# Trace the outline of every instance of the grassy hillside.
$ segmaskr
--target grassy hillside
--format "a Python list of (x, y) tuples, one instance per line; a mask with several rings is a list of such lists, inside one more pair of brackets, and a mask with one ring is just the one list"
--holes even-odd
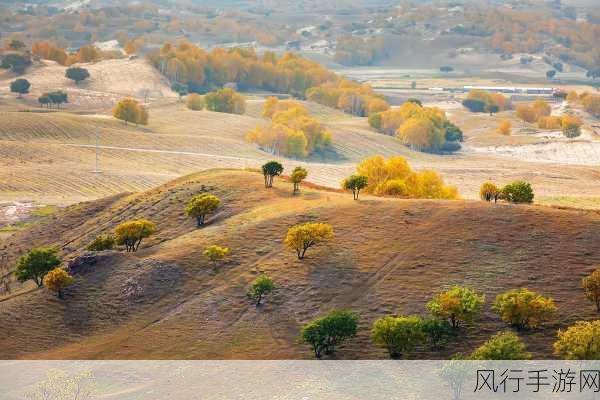
[[(361, 314), (360, 335), (339, 350), (339, 358), (385, 358), (385, 353), (371, 344), (368, 333), (373, 320), (383, 315), (425, 313), (425, 304), (434, 293), (457, 283), (483, 291), (489, 298), (481, 320), (440, 353), (416, 352), (413, 357), (442, 358), (459, 351), (470, 351), (495, 332), (507, 328), (489, 308), (496, 294), (510, 288), (527, 287), (555, 299), (559, 310), (554, 321), (545, 328), (521, 335), (536, 357), (549, 358), (556, 329), (580, 319), (595, 318), (594, 306), (586, 301), (580, 286), (580, 279), (599, 264), (600, 216), (594, 212), (568, 211), (532, 206), (490, 205), (482, 202), (404, 200), (367, 198), (355, 203), (348, 194), (304, 188), (299, 196), (291, 196), (291, 185), (278, 179), (273, 190), (264, 189), (261, 175), (249, 172), (218, 170), (187, 176), (146, 192), (117, 196), (90, 203), (74, 205), (0, 244), (0, 254), (8, 257), (7, 265), (13, 265), (19, 253), (34, 246), (56, 244), (67, 260), (77, 256), (97, 234), (111, 231), (118, 223), (131, 218), (146, 217), (158, 223), (158, 234), (143, 243), (139, 253), (108, 252), (97, 256), (94, 264), (78, 270), (75, 286), (68, 290), (65, 301), (59, 301), (48, 292), (26, 285), (10, 298), (0, 298), (0, 324), (9, 335), (0, 337), (0, 358), (311, 358), (311, 349), (296, 343), (301, 325), (332, 308), (352, 308)], [(334, 225), (335, 241), (310, 251), (301, 263), (281, 242), (289, 226), (306, 221), (322, 221)], [(225, 206), (199, 231), (182, 210), (191, 196), (206, 190), (221, 197)], [(244, 295), (251, 281), (263, 271), (272, 276), (279, 289), (257, 310)], [(229, 260), (214, 271), (202, 254), (204, 248), (215, 243), (233, 249)], [(138, 295), (129, 295), (134, 287)]]
[(45, 92), (60, 90), (67, 92), (69, 99), (68, 108), (76, 110), (104, 110), (112, 108), (117, 101), (126, 96), (152, 100), (157, 100), (167, 97), (176, 97), (175, 93), (171, 91), (168, 82), (148, 63), (142, 59), (132, 60), (107, 60), (95, 63), (76, 65), (87, 69), (91, 77), (78, 85), (64, 76), (67, 68), (50, 61), (45, 60), (31, 68), (19, 78), (25, 78), (31, 83), (30, 94), (26, 95), (22, 101), (15, 103), (13, 99), (15, 95), (9, 92), (9, 83), (16, 77), (6, 72), (0, 73), (0, 98), (12, 103), (13, 108), (25, 105), (36, 106), (38, 97)]

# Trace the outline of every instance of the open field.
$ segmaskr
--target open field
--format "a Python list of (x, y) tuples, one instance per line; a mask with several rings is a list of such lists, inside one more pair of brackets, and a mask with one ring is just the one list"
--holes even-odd
[(76, 65), (86, 68), (90, 74), (90, 78), (77, 85), (65, 77), (65, 72), (67, 68), (52, 61), (44, 60), (38, 63), (21, 77), (27, 79), (31, 84), (31, 93), (24, 96), (24, 101), (15, 103), (14, 99), (15, 94), (9, 92), (9, 83), (16, 78), (11, 74), (4, 72), (0, 72), (0, 101), (16, 109), (37, 106), (37, 99), (42, 93), (59, 90), (63, 90), (68, 94), (69, 100), (68, 109), (76, 111), (84, 111), (88, 112), (96, 110), (105, 111), (111, 109), (117, 101), (128, 96), (150, 101), (177, 96), (170, 89), (168, 82), (152, 66), (142, 59), (132, 60), (107, 60), (95, 63)]
[[(351, 308), (361, 313), (360, 334), (338, 351), (339, 358), (384, 358), (384, 351), (371, 345), (368, 333), (373, 319), (390, 314), (423, 314), (426, 301), (435, 293), (456, 283), (483, 291), (489, 299), (481, 319), (440, 353), (417, 350), (411, 357), (443, 358), (459, 351), (469, 351), (505, 326), (488, 306), (496, 294), (510, 288), (527, 287), (555, 299), (559, 311), (549, 326), (520, 335), (537, 358), (549, 358), (556, 329), (596, 315), (592, 304), (587, 302), (580, 287), (581, 278), (599, 264), (600, 217), (596, 212), (568, 211), (536, 206), (493, 205), (470, 201), (434, 201), (367, 198), (355, 203), (349, 194), (305, 188), (299, 196), (291, 196), (291, 184), (277, 180), (273, 190), (265, 190), (259, 173), (217, 170), (188, 176), (143, 193), (117, 196), (75, 205), (3, 241), (0, 251), (11, 264), (26, 247), (56, 244), (67, 259), (72, 259), (98, 234), (111, 231), (120, 221), (146, 216), (158, 224), (158, 233), (142, 244), (142, 249), (134, 254), (111, 252), (97, 254), (93, 261), (77, 266), (76, 285), (67, 292), (65, 301), (59, 301), (46, 291), (25, 286), (8, 298), (0, 299), (0, 324), (11, 335), (0, 337), (1, 358), (309, 358), (311, 349), (296, 343), (301, 325), (332, 308)], [(303, 263), (281, 244), (284, 234), (290, 225), (306, 221), (322, 221), (334, 225), (335, 241), (311, 250)], [(182, 210), (191, 196), (205, 190), (222, 197), (225, 206), (199, 231)], [(265, 306), (257, 309), (244, 297), (248, 284), (260, 273), (269, 273), (279, 286), (275, 294), (268, 297)], [(214, 271), (200, 253), (212, 243), (232, 248), (232, 256)], [(142, 288), (133, 295), (127, 287)]]
[[(151, 105), (150, 124), (146, 127), (127, 126), (104, 114), (80, 115), (64, 112), (1, 112), (0, 141), (0, 201), (31, 201), (39, 203), (65, 205), (128, 191), (145, 190), (182, 175), (205, 169), (224, 167), (239, 168), (256, 168), (274, 157), (245, 142), (245, 134), (255, 126), (267, 123), (260, 116), (262, 98), (251, 98), (249, 102), (247, 115), (233, 115), (203, 111), (194, 113), (175, 100)], [(554, 158), (552, 163), (544, 163), (543, 154), (536, 159), (525, 153), (526, 145), (543, 144), (549, 140), (545, 137), (531, 134), (531, 128), (519, 125), (512, 112), (502, 113), (493, 117), (469, 113), (451, 103), (447, 109), (449, 117), (465, 130), (465, 150), (454, 155), (434, 155), (411, 151), (392, 137), (377, 133), (369, 128), (366, 119), (347, 116), (338, 111), (307, 102), (312, 112), (332, 130), (335, 153), (327, 158), (314, 157), (305, 161), (281, 159), (288, 170), (297, 165), (306, 165), (310, 172), (308, 180), (324, 186), (337, 187), (342, 179), (353, 172), (357, 163), (370, 156), (381, 154), (387, 157), (398, 155), (405, 157), (418, 169), (431, 168), (440, 172), (448, 183), (456, 185), (464, 198), (476, 198), (482, 181), (494, 180), (501, 184), (517, 179), (526, 179), (531, 181), (539, 198), (555, 198), (565, 196), (587, 198), (600, 192), (600, 173), (592, 158), (586, 156), (586, 144), (559, 141), (568, 155), (572, 148), (584, 146), (579, 158), (566, 163)], [(495, 130), (501, 118), (514, 120), (515, 134), (509, 137), (496, 134)], [(99, 137), (101, 174), (94, 173), (96, 133)], [(498, 149), (502, 147), (524, 152), (522, 156), (502, 157)]]

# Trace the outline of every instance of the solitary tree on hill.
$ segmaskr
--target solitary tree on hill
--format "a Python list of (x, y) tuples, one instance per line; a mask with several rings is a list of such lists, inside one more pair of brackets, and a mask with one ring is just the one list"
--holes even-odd
[(294, 186), (293, 192), (294, 194), (298, 192), (300, 183), (307, 177), (308, 173), (308, 172), (305, 168), (298, 166), (293, 171), (290, 178)]
[(61, 261), (57, 254), (57, 249), (53, 248), (38, 248), (30, 250), (26, 255), (21, 257), (15, 270), (15, 276), (21, 283), (31, 279), (36, 283), (38, 287), (43, 286), (43, 278), (47, 273), (60, 265)]
[(148, 112), (146, 108), (141, 106), (136, 100), (130, 98), (126, 98), (121, 100), (113, 110), (113, 116), (118, 119), (123, 120), (127, 126), (127, 122), (132, 122), (138, 124), (146, 125), (148, 122)]
[(274, 290), (275, 286), (273, 280), (269, 276), (265, 275), (261, 275), (253, 282), (248, 292), (248, 297), (254, 301), (257, 308), (259, 306), (264, 295), (268, 294)]
[(46, 274), (43, 280), (44, 285), (50, 290), (56, 293), (59, 299), (63, 299), (63, 290), (74, 283), (74, 279), (68, 272), (61, 268), (55, 268)]
[(17, 93), (19, 98), (21, 98), (23, 94), (25, 94), (29, 93), (29, 89), (31, 85), (29, 81), (25, 79), (21, 78), (11, 82), (10, 87), (11, 92), (16, 93)]
[(273, 180), (275, 176), (281, 175), (284, 169), (280, 163), (276, 161), (270, 161), (262, 166), (262, 170), (264, 177), (265, 188), (271, 188), (273, 184)]
[(127, 252), (133, 252), (137, 251), (143, 239), (150, 236), (156, 232), (156, 228), (155, 224), (148, 220), (144, 219), (140, 219), (136, 220), (132, 220), (122, 223), (115, 228), (115, 240), (118, 245), (124, 245)]
[(90, 77), (89, 71), (87, 69), (79, 67), (71, 67), (66, 70), (66, 71), (65, 75), (68, 79), (73, 80), (76, 84), (77, 85), (84, 80)]
[(352, 175), (345, 179), (342, 183), (342, 188), (347, 190), (351, 190), (353, 192), (353, 196), (354, 200), (358, 200), (360, 191), (368, 186), (368, 177), (361, 175)]
[(217, 267), (219, 262), (225, 259), (226, 256), (230, 253), (230, 249), (226, 247), (221, 247), (216, 245), (212, 245), (205, 249), (203, 255), (208, 258), (213, 265), (213, 269)]
[(202, 227), (205, 222), (205, 218), (207, 215), (212, 213), (220, 206), (221, 202), (219, 198), (213, 195), (206, 193), (202, 193), (202, 194), (195, 196), (191, 199), (186, 207), (185, 211), (187, 215), (197, 219), (197, 227)]
[(334, 236), (332, 225), (321, 223), (306, 223), (304, 224), (297, 225), (289, 229), (285, 238), (284, 242), (287, 247), (296, 251), (298, 259), (302, 260), (305, 256), (306, 251), (310, 248), (320, 243), (332, 240)]

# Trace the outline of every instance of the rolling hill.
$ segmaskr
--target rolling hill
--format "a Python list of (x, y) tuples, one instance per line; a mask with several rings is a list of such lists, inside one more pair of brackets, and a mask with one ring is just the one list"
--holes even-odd
[[(385, 351), (371, 345), (369, 327), (375, 318), (391, 314), (425, 314), (425, 304), (434, 293), (458, 283), (485, 292), (488, 301), (481, 319), (440, 353), (418, 350), (412, 357), (441, 359), (459, 351), (470, 351), (498, 330), (508, 329), (489, 307), (498, 292), (523, 286), (554, 298), (559, 310), (551, 325), (520, 335), (537, 358), (549, 358), (556, 330), (577, 320), (597, 318), (593, 305), (587, 302), (580, 287), (581, 278), (599, 265), (600, 216), (597, 212), (571, 211), (535, 206), (494, 205), (471, 201), (438, 201), (368, 198), (355, 202), (349, 194), (305, 186), (299, 196), (291, 195), (291, 184), (278, 179), (273, 190), (264, 189), (261, 175), (249, 171), (213, 170), (183, 177), (153, 189), (70, 206), (26, 230), (17, 232), (0, 244), (0, 253), (12, 266), (19, 255), (33, 246), (57, 245), (66, 260), (75, 260), (76, 283), (61, 302), (45, 290), (26, 285), (8, 297), (0, 298), (0, 325), (7, 334), (0, 338), (0, 358), (109, 359), (230, 359), (311, 358), (311, 349), (296, 342), (301, 325), (333, 308), (351, 308), (361, 314), (360, 333), (339, 350), (338, 358), (385, 358)], [(120, 222), (141, 216), (157, 222), (158, 233), (143, 243), (139, 252), (132, 254), (112, 251), (82, 256), (84, 247), (98, 234), (109, 232)], [(302, 263), (281, 242), (289, 226), (308, 221), (332, 223), (336, 238), (329, 244), (310, 250)], [(182, 211), (190, 197), (205, 190), (221, 197), (223, 206), (201, 230)], [(269, 273), (277, 284), (277, 291), (257, 310), (244, 295), (251, 281), (260, 273)], [(216, 244), (232, 248), (228, 261), (214, 270), (202, 255), (204, 248)]]

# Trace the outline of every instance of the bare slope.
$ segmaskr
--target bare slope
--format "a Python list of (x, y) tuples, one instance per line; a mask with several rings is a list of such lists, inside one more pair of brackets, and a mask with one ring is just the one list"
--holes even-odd
[[(65, 77), (65, 72), (67, 68), (52, 61), (44, 60), (32, 67), (21, 77), (26, 79), (31, 83), (30, 94), (25, 96), (25, 102), (32, 105), (37, 102), (37, 97), (45, 92), (59, 90), (67, 91), (69, 98), (69, 108), (80, 110), (104, 110), (112, 108), (116, 101), (123, 97), (127, 96), (151, 100), (155, 100), (167, 97), (177, 97), (171, 90), (167, 80), (146, 61), (142, 59), (125, 60), (121, 59), (100, 61), (96, 63), (79, 64), (75, 66), (86, 68), (90, 74), (90, 78), (77, 85)], [(9, 91), (9, 84), (15, 77), (5, 73), (0, 76), (0, 96), (7, 97), (15, 97)]]
[[(417, 352), (414, 357), (446, 357), (457, 351), (468, 351), (505, 326), (490, 310), (490, 302), (499, 291), (524, 286), (555, 298), (559, 311), (556, 319), (544, 329), (522, 335), (530, 348), (539, 358), (549, 357), (556, 329), (579, 319), (596, 318), (593, 305), (584, 299), (579, 280), (599, 263), (600, 218), (597, 214), (528, 206), (490, 205), (480, 202), (447, 202), (366, 198), (354, 203), (350, 195), (305, 188), (300, 196), (291, 196), (291, 185), (277, 180), (275, 188), (265, 191), (260, 174), (219, 170), (188, 176), (150, 191), (71, 206), (50, 219), (3, 242), (0, 252), (13, 264), (19, 252), (34, 246), (52, 244), (60, 247), (66, 259), (74, 257), (97, 234), (111, 231), (118, 222), (143, 216), (157, 222), (159, 232), (135, 254), (112, 252), (99, 255), (94, 264), (78, 270), (76, 285), (68, 291), (66, 302), (59, 301), (45, 290), (32, 289), (10, 299), (0, 299), (0, 358), (310, 358), (310, 349), (296, 343), (301, 325), (332, 308), (351, 308), (361, 313), (360, 334), (340, 350), (339, 358), (384, 358), (384, 352), (371, 344), (368, 333), (372, 321), (382, 315), (424, 313), (427, 300), (436, 292), (453, 284), (466, 285), (485, 292), (489, 300), (481, 321), (466, 330), (466, 334), (441, 353)], [(304, 221), (321, 221), (333, 224), (336, 236), (334, 242), (311, 251), (302, 263), (281, 242), (289, 226)], [(189, 198), (205, 189), (222, 197), (225, 206), (199, 231), (182, 210)], [(244, 296), (250, 282), (263, 271), (271, 275), (279, 288), (258, 310)], [(212, 243), (232, 248), (231, 258), (215, 272), (201, 254)]]
[[(246, 133), (255, 126), (267, 123), (259, 117), (262, 100), (249, 101), (249, 115), (234, 115), (204, 111), (198, 112), (187, 110), (183, 103), (153, 104), (150, 110), (150, 125), (146, 127), (127, 126), (107, 116), (95, 115), (78, 115), (64, 112), (48, 113), (0, 112), (0, 190), (0, 201), (34, 201), (53, 204), (70, 204), (127, 191), (145, 190), (185, 174), (212, 168), (257, 168), (275, 157), (244, 141)], [(476, 198), (482, 181), (493, 180), (501, 184), (518, 179), (528, 179), (534, 186), (537, 197), (561, 198), (566, 195), (576, 198), (592, 198), (600, 192), (600, 173), (595, 166), (559, 165), (533, 163), (487, 154), (462, 153), (451, 156), (432, 155), (411, 151), (394, 138), (377, 133), (370, 129), (364, 118), (351, 118), (329, 108), (308, 104), (333, 133), (335, 152), (324, 159), (316, 157), (302, 162), (290, 159), (280, 160), (288, 170), (298, 165), (305, 165), (310, 171), (309, 180), (320, 185), (338, 187), (341, 180), (354, 172), (357, 162), (374, 155), (405, 156), (416, 169), (430, 168), (439, 171), (447, 182), (457, 186), (463, 198)], [(101, 174), (94, 174), (96, 134), (99, 134)]]

